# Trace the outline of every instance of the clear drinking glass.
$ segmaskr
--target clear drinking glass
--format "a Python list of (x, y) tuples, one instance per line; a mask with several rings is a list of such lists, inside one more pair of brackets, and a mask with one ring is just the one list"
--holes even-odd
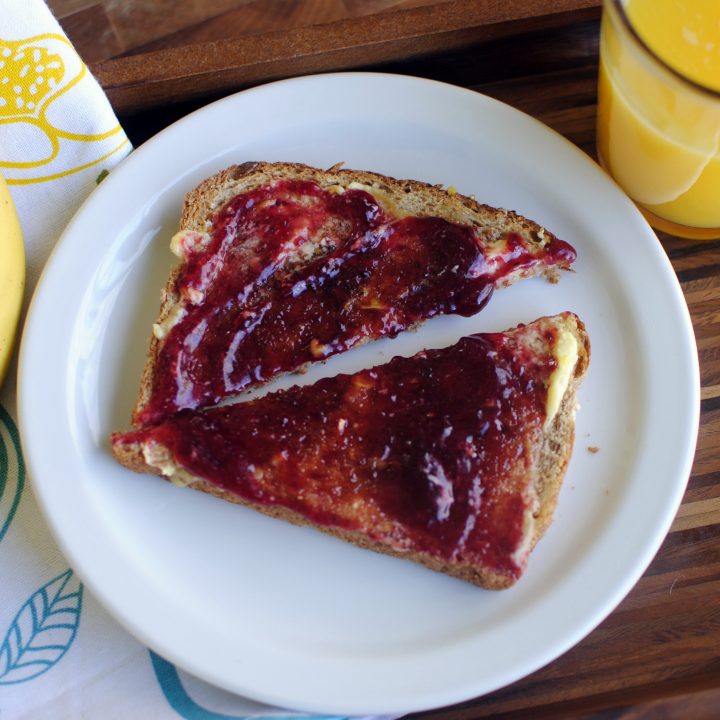
[[(654, 227), (686, 238), (720, 238), (720, 93), (691, 79), (666, 63), (643, 41), (641, 32), (633, 26), (626, 10), (628, 0), (604, 0), (601, 36), (598, 100), (598, 153), (601, 164), (632, 199)], [(718, 0), (718, 16), (711, 30), (716, 33), (720, 51), (720, 0)], [(703, 37), (706, 48), (713, 44)], [(656, 0), (656, 2), (676, 2), (676, 0)]]

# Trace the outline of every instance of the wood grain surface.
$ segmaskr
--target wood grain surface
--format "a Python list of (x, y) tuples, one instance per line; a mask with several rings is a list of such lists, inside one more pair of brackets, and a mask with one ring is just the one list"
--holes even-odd
[[(551, 27), (596, 15), (601, 0), (404, 0), (371, 0), (275, 0), (263, 3), (220, 0), (204, 3), (183, 3), (176, 0), (105, 0), (78, 8), (73, 4), (82, 0), (51, 0), (64, 27), (119, 112), (132, 112), (192, 98), (206, 98), (270, 80), (331, 70), (356, 68), (451, 49), (457, 49), (532, 28)], [(71, 2), (72, 13), (63, 4)]]
[[(638, 584), (612, 614), (585, 639), (553, 663), (509, 687), (461, 705), (411, 716), (439, 720), (466, 720), (472, 718), (524, 718), (645, 719), (710, 720), (720, 717), (720, 241), (689, 241), (658, 234), (678, 276), (690, 310), (698, 344), (702, 389), (701, 420), (697, 453), (682, 506), (663, 545)], [(519, 24), (517, 31), (430, 56), (386, 62), (375, 69), (437, 79), (483, 92), (537, 117), (594, 157), (598, 36), (597, 17), (531, 30)], [(192, 94), (182, 102), (167, 107), (139, 110), (120, 107), (122, 121), (136, 146), (174, 120), (205, 102)]]
[(319, 26), (346, 19), (375, 18), (377, 27), (391, 21), (388, 15), (424, 7), (442, 24), (444, 15), (459, 12), (450, 6), (455, 5), (466, 15), (465, 27), (470, 27), (480, 19), (484, 24), (599, 5), (601, 0), (476, 0), (460, 4), (452, 0), (196, 0), (189, 2), (181, 0), (48, 0), (49, 5), (73, 41), (76, 48), (88, 63), (161, 49), (181, 49), (193, 44), (229, 39), (238, 40), (254, 35)]

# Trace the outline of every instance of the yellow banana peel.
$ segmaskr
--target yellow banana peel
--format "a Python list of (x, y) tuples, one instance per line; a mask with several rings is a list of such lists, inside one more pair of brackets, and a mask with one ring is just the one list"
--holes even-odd
[(20, 224), (13, 201), (4, 178), (0, 174), (0, 386), (4, 380), (11, 357), (22, 305), (25, 281), (25, 259), (23, 239)]

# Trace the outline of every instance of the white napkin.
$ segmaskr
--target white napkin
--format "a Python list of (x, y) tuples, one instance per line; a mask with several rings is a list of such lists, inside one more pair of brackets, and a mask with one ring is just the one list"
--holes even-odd
[[(256, 716), (287, 718), (296, 714), (270, 708), (216, 689), (188, 675), (142, 646), (115, 623), (88, 593), (60, 553), (39, 512), (25, 473), (16, 425), (15, 364), (0, 393), (0, 716), (4, 719), (51, 720), (149, 718), (229, 719)], [(7, 179), (22, 223), (28, 267), (27, 296), (31, 294), (49, 254), (66, 224), (106, 171), (110, 171), (132, 149), (108, 102), (42, 0), (0, 0), (0, 172)]]

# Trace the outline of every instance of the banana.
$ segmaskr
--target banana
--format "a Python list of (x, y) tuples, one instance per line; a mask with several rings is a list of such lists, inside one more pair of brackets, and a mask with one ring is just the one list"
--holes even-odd
[(4, 178), (0, 174), (0, 386), (4, 380), (12, 354), (13, 346), (21, 310), (25, 281), (25, 259), (23, 239), (20, 224), (13, 201)]

